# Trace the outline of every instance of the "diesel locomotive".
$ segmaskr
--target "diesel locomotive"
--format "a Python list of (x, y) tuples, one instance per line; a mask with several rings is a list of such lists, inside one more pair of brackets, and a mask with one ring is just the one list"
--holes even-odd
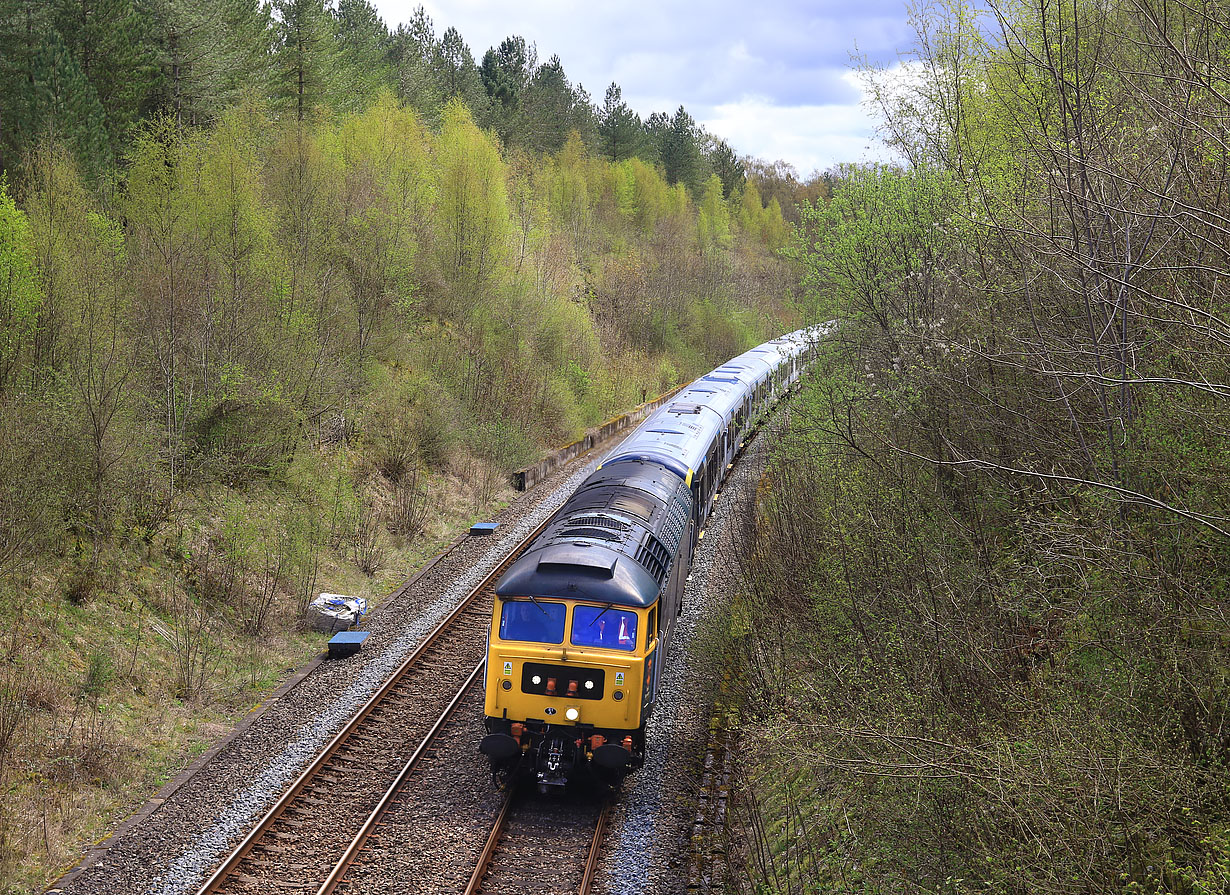
[(499, 785), (518, 775), (532, 776), (544, 792), (586, 775), (611, 786), (644, 763), (646, 723), (652, 712), (679, 614), (689, 567), (717, 491), (748, 430), (800, 376), (827, 326), (798, 331), (751, 349), (687, 386), (653, 413), (588, 476), (498, 582), (489, 634), (485, 686), (485, 736), (479, 744)]

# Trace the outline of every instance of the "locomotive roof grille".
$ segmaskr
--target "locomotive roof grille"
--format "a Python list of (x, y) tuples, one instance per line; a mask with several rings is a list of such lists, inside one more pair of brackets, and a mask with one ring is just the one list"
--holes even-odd
[(631, 523), (612, 516), (591, 514), (574, 516), (565, 524), (578, 526), (610, 529), (614, 531), (623, 532), (630, 530)]
[(613, 498), (610, 504), (611, 508), (631, 514), (647, 522), (651, 519), (653, 506), (649, 500), (632, 494), (622, 493)]

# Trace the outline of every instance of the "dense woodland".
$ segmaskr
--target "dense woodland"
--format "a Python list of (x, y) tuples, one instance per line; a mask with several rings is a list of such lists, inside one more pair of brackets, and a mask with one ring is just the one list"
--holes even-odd
[[(310, 121), (321, 114), (361, 112), (378, 92), (388, 89), (432, 127), (439, 124), (445, 108), (454, 100), (465, 104), (480, 127), (495, 132), (504, 146), (532, 153), (558, 153), (573, 132), (596, 154), (617, 162), (636, 157), (660, 167), (670, 185), (682, 182), (698, 197), (711, 175), (719, 176), (726, 198), (743, 182), (745, 165), (725, 142), (704, 132), (681, 105), (672, 113), (655, 113), (643, 122), (623, 101), (619, 86), (611, 83), (599, 105), (581, 85), (571, 84), (557, 55), (540, 61), (536, 46), (515, 35), (488, 49), (479, 63), (455, 27), (440, 34), (421, 6), (410, 21), (391, 31), (365, 0), (0, 0), (0, 170), (25, 169), (31, 148), (48, 137), (69, 149), (87, 181), (113, 180), (148, 118), (164, 114), (180, 125), (207, 125), (232, 106), (259, 104), (280, 120)], [(800, 184), (792, 171), (756, 162), (778, 202), (818, 186)]]
[(743, 721), (745, 773), (739, 818), (748, 828), (747, 871), (759, 892), (1218, 893), (1230, 891), (1230, 450), (1230, 238), (1226, 218), (1230, 168), (1230, 23), (1224, 3), (1163, 0), (1026, 2), (975, 9), (958, 2), (916, 9), (917, 46), (905, 67), (876, 77), (886, 132), (909, 162), (902, 168), (862, 167), (834, 171), (832, 200), (807, 206), (796, 247), (818, 318), (841, 317), (840, 336), (825, 344), (816, 377), (792, 410), (763, 486), (737, 641), (750, 678)]
[(819, 189), (780, 165), (744, 164), (681, 109), (640, 121), (610, 86), (600, 107), (522, 39), (511, 37), (476, 61), (455, 29), (439, 35), (423, 12), (391, 33), (365, 1), (0, 0), (0, 577), (5, 633), (0, 665), (0, 877), (9, 892), (37, 889), (264, 694), (279, 675), (322, 647), (320, 638), (296, 628), (305, 602), (321, 590), (381, 597), (464, 522), (506, 496), (510, 470), (794, 323), (795, 277), (781, 258), (796, 195)]

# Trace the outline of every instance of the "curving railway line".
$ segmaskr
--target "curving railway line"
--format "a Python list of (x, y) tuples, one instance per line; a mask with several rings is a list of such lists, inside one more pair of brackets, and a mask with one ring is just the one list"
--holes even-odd
[[(473, 749), (475, 719), (481, 717), (487, 637), (496, 582), (551, 522), (552, 516), (505, 552), (501, 563), (466, 596), (332, 739), (199, 889), (198, 895), (296, 892), (356, 895), (446, 891), (508, 895), (589, 892), (594, 883), (605, 826), (612, 813), (610, 800), (592, 795), (541, 800), (525, 798), (514, 786), (501, 801), (484, 778), (485, 793), (465, 792), (457, 803), (445, 791), (450, 787), (465, 788), (479, 778), (457, 766), (460, 755)], [(712, 728), (699, 808), (692, 830), (693, 848), (687, 871), (689, 887), (714, 892), (727, 871), (720, 841), (729, 776), (729, 744)], [(725, 462), (735, 465), (743, 445), (735, 444)], [(429, 834), (424, 838), (423, 815), (432, 815)], [(494, 819), (487, 833), (481, 825), (483, 817)]]

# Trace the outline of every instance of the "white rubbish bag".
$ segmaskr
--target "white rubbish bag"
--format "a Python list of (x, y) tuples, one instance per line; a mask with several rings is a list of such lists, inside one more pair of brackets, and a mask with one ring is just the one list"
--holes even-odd
[(306, 624), (314, 630), (330, 633), (347, 630), (368, 612), (367, 602), (365, 598), (326, 593), (322, 593), (310, 603), (306, 615)]

